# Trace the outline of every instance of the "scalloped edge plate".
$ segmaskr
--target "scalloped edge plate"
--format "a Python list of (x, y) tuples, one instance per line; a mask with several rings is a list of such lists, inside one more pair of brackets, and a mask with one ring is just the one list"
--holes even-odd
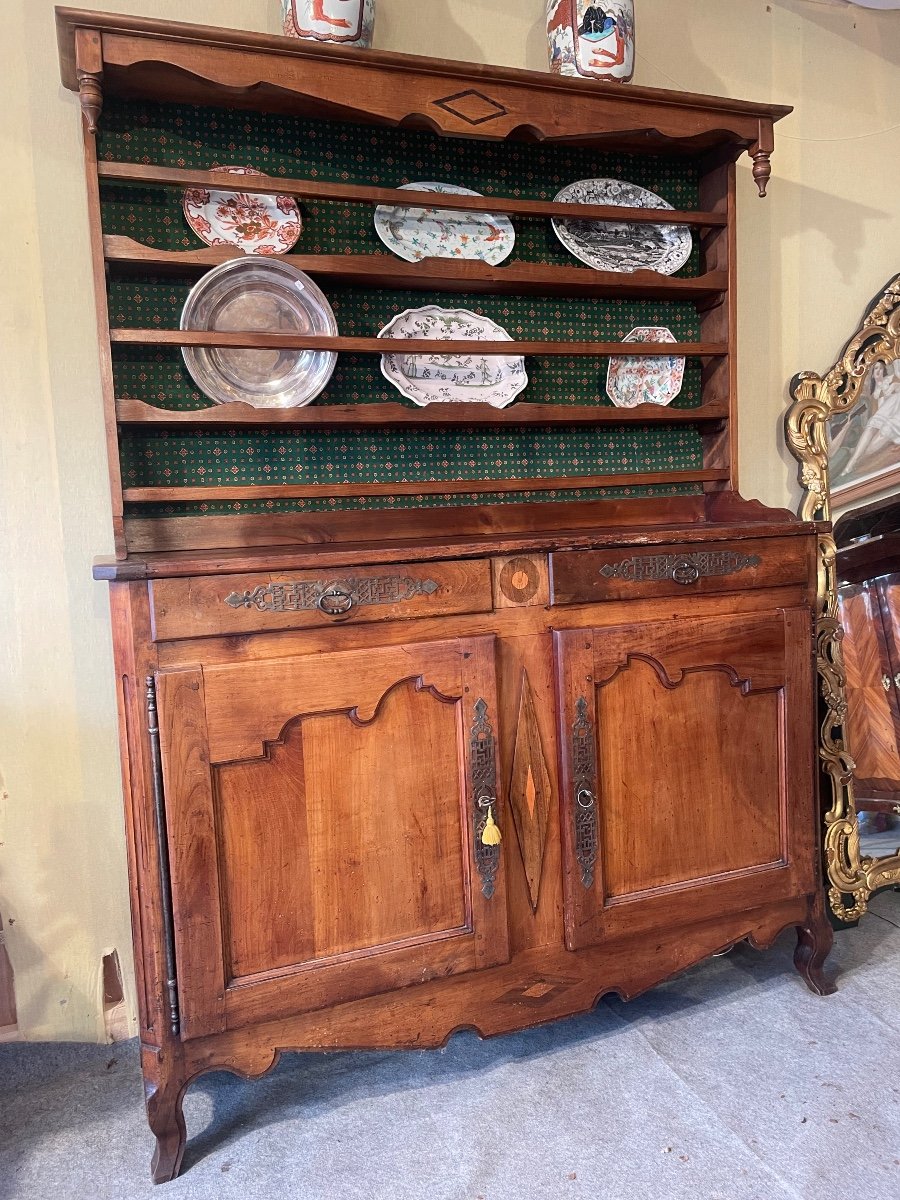
[[(483, 403), (501, 409), (512, 403), (528, 384), (524, 357), (478, 356), (477, 351), (470, 356), (382, 354), (381, 369), (386, 379), (417, 406), (423, 407), (433, 403)], [(378, 334), (379, 338), (392, 339), (431, 337), (440, 332), (435, 341), (448, 340), (448, 333), (455, 341), (471, 337), (473, 342), (514, 340), (505, 329), (491, 319), (465, 309), (446, 309), (433, 304), (405, 310), (393, 318)]]
[[(609, 359), (605, 392), (614, 405), (620, 408), (634, 408), (644, 404), (668, 406), (682, 391), (686, 362), (685, 357), (673, 355), (656, 357), (614, 356)], [(674, 334), (666, 327), (641, 327), (633, 328), (623, 340), (627, 342), (668, 342), (678, 344)]]

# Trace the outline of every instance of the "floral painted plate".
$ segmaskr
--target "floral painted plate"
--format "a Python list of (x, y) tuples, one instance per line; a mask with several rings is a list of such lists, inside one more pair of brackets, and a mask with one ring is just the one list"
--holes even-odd
[[(618, 356), (609, 358), (606, 392), (615, 406), (622, 408), (633, 408), (642, 404), (669, 405), (682, 390), (685, 368), (685, 357), (672, 355), (656, 357)], [(671, 330), (665, 327), (639, 327), (632, 330), (623, 341), (627, 342), (678, 342)]]
[[(282, 259), (263, 258), (253, 255), (225, 262), (202, 277), (189, 294), (181, 318), (181, 330), (223, 331), (336, 335), (339, 328), (328, 300), (310, 277)], [(185, 346), (182, 353), (188, 371), (201, 390), (216, 403), (242, 402), (257, 408), (287, 408), (308, 405), (325, 388), (337, 363), (337, 354), (326, 350), (242, 349)]]
[[(383, 243), (395, 254), (407, 261), (414, 262), (431, 257), (473, 259), (496, 265), (505, 260), (512, 252), (515, 242), (515, 232), (511, 222), (506, 216), (449, 210), (379, 206), (374, 215), (376, 232)], [(439, 182), (418, 182), (401, 185), (400, 190), (430, 191), (447, 194), (477, 196), (482, 193), (463, 187)]]
[[(694, 242), (688, 226), (576, 220), (554, 218), (552, 224), (557, 237), (572, 255), (592, 268), (605, 271), (628, 272), (644, 269), (670, 275), (679, 270), (689, 259)], [(555, 202), (665, 209), (673, 207), (658, 195), (632, 183), (611, 179), (587, 179), (570, 184), (555, 196)]]
[[(420, 407), (435, 403), (485, 403), (499, 409), (508, 406), (528, 384), (523, 357), (511, 355), (507, 357), (478, 355), (477, 345), (473, 345), (473, 352), (459, 355), (411, 355), (400, 353), (383, 353), (381, 367), (384, 375), (403, 395)], [(407, 310), (394, 317), (379, 333), (379, 338), (489, 341), (513, 341), (508, 332), (492, 320), (465, 309), (446, 309), (430, 305), (420, 308)]]
[[(187, 222), (194, 233), (210, 246), (234, 246), (249, 254), (276, 255), (286, 253), (295, 245), (301, 233), (302, 223), (298, 206), (292, 197), (285, 195), (268, 195), (193, 188), (185, 192), (183, 208)], [(236, 175), (257, 175), (262, 174), (251, 167), (227, 166), (212, 168)]]

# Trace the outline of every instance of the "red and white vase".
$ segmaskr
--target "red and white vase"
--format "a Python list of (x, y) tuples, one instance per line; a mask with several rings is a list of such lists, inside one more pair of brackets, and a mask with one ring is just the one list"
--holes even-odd
[(372, 45), (375, 20), (375, 0), (282, 0), (283, 32), (287, 36), (310, 40), (368, 48)]
[(548, 44), (550, 70), (562, 75), (628, 83), (634, 73), (635, 42), (635, 23), (634, 0), (600, 0), (599, 4), (585, 0), (547, 0)]

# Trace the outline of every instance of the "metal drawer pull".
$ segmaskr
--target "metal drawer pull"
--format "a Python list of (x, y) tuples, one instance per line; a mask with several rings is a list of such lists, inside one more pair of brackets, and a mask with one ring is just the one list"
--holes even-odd
[(894, 675), (894, 683), (897, 688), (900, 689), (900, 670)]
[(672, 577), (673, 581), (679, 584), (687, 586), (696, 583), (700, 577), (700, 570), (696, 563), (686, 559), (682, 559), (677, 561), (673, 566), (672, 571)]
[(350, 591), (337, 585), (332, 585), (324, 591), (317, 601), (317, 606), (322, 613), (335, 618), (349, 614), (354, 605), (354, 598)]
[(890, 691), (892, 684), (890, 676), (886, 674), (884, 674), (881, 681), (883, 687), (886, 692)]

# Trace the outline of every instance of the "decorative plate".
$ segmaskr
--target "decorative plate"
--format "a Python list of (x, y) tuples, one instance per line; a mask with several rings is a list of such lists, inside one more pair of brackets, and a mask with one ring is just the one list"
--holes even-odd
[[(376, 232), (384, 244), (394, 253), (407, 261), (414, 262), (430, 257), (475, 259), (497, 266), (511, 254), (515, 243), (515, 233), (511, 221), (505, 216), (482, 213), (432, 209), (383, 206), (376, 208), (374, 217)], [(401, 185), (400, 190), (418, 190), (457, 195), (480, 196), (479, 192), (464, 187), (438, 182), (418, 182)]]
[[(183, 207), (188, 226), (209, 246), (236, 246), (248, 254), (276, 255), (286, 253), (296, 244), (302, 229), (300, 211), (294, 199), (286, 195), (268, 195), (193, 188), (185, 192)], [(227, 166), (212, 168), (237, 175), (261, 175), (259, 171), (249, 167)]]
[[(227, 331), (337, 335), (336, 318), (324, 294), (307, 275), (282, 260), (253, 257), (228, 261), (206, 274), (190, 292), (181, 317), (181, 330)], [(286, 408), (307, 405), (326, 387), (338, 359), (335, 352), (267, 349), (226, 349), (215, 347), (183, 347), (185, 365), (200, 389), (216, 403), (242, 402), (258, 408)]]
[[(690, 257), (693, 241), (689, 228), (681, 225), (664, 225), (560, 219), (554, 218), (552, 224), (557, 237), (574, 257), (597, 270), (625, 272), (647, 269), (670, 275), (680, 269)], [(632, 183), (611, 179), (587, 179), (570, 184), (557, 194), (554, 202), (645, 208), (672, 208), (670, 204), (654, 193)]]
[[(381, 368), (384, 375), (403, 395), (420, 407), (435, 403), (471, 402), (485, 403), (499, 409), (509, 405), (528, 383), (523, 356), (500, 357), (479, 355), (474, 345), (472, 354), (452, 355), (409, 355), (401, 353), (387, 353), (382, 356)], [(444, 309), (430, 304), (422, 308), (406, 310), (395, 317), (379, 332), (379, 338), (491, 341), (513, 341), (508, 332), (492, 320), (465, 309)]]
[[(682, 390), (685, 367), (685, 357), (672, 355), (656, 357), (618, 356), (609, 358), (606, 392), (615, 406), (622, 408), (633, 408), (642, 404), (669, 405)], [(639, 327), (632, 330), (623, 341), (627, 342), (678, 342), (671, 330), (665, 327)]]

